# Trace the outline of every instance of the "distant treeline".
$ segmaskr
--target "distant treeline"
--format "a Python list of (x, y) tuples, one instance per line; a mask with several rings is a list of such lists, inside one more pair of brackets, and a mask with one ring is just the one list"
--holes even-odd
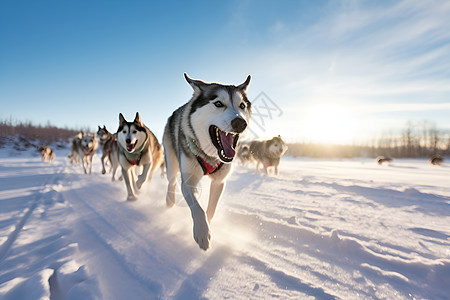
[(338, 158), (369, 157), (374, 158), (381, 155), (387, 156), (393, 158), (428, 158), (436, 153), (445, 156), (450, 156), (450, 135), (448, 131), (440, 130), (433, 124), (426, 121), (415, 123), (409, 121), (401, 134), (385, 134), (364, 145), (335, 145), (308, 143), (308, 142), (288, 144), (288, 148), (287, 154), (295, 157), (300, 156), (319, 158)]
[(31, 122), (26, 122), (7, 120), (0, 120), (0, 137), (13, 136), (18, 136), (22, 139), (30, 142), (30, 144), (33, 144), (33, 141), (38, 141), (43, 144), (50, 144), (56, 142), (64, 142), (75, 135), (81, 131), (81, 128), (80, 130), (65, 128), (59, 128), (50, 124), (50, 122), (43, 126), (41, 125), (36, 125)]

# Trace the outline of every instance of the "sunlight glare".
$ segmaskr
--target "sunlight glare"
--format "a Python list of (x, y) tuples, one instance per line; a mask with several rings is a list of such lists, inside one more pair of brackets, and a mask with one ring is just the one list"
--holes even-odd
[(319, 143), (339, 143), (337, 144), (351, 143), (355, 137), (355, 127), (356, 125), (354, 120), (348, 111), (340, 107), (326, 105), (328, 106), (320, 106), (312, 107), (307, 113), (305, 118), (301, 123), (301, 131), (302, 135), (307, 141)]

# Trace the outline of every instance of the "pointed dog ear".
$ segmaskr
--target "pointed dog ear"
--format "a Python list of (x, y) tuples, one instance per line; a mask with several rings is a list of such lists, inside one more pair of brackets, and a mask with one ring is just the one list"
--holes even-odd
[(184, 76), (187, 82), (190, 84), (194, 91), (194, 96), (199, 94), (201, 92), (202, 88), (208, 85), (208, 83), (206, 83), (200, 80), (196, 80), (191, 78), (186, 74), (188, 73), (184, 73)]
[(134, 121), (134, 123), (136, 123), (140, 126), (142, 126), (142, 122), (139, 114), (137, 111)]
[(102, 129), (101, 128), (98, 124), (98, 130)]
[(251, 77), (249, 74), (248, 76), (244, 83), (243, 83), (236, 87), (245, 93), (247, 89), (251, 79)]
[(124, 123), (126, 123), (126, 121), (123, 115), (122, 114), (121, 112), (119, 115), (119, 124), (122, 125)]

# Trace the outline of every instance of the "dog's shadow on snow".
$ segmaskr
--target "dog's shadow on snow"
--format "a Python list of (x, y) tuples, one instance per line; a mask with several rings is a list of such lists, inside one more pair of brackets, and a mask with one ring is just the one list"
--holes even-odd
[(213, 252), (202, 265), (202, 267), (197, 269), (194, 273), (190, 274), (183, 282), (180, 287), (172, 298), (175, 299), (208, 299), (202, 296), (205, 291), (205, 287), (207, 287), (210, 282), (210, 280), (223, 266), (228, 257), (230, 257), (232, 253), (231, 249), (225, 246), (217, 246), (213, 251)]

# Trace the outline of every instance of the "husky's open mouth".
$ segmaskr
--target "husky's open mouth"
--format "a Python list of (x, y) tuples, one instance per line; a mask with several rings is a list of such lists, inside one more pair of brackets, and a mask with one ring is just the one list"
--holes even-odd
[(239, 138), (239, 134), (230, 133), (220, 130), (217, 126), (211, 125), (209, 128), (210, 137), (214, 145), (217, 149), (220, 160), (224, 162), (230, 162), (234, 159), (236, 152), (235, 148), (237, 144)]
[(137, 144), (138, 140), (135, 140), (137, 141), (133, 144), (126, 144), (126, 147), (127, 151), (131, 153), (135, 148)]

